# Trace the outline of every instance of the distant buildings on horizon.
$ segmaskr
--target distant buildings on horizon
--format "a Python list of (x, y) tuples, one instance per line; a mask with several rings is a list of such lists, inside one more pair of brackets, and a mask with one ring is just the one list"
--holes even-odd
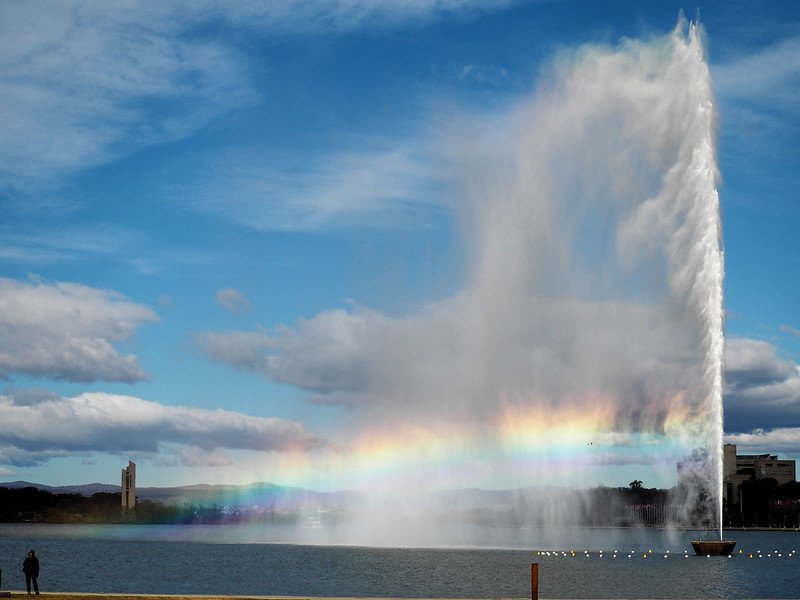
[(738, 455), (736, 444), (724, 444), (723, 474), (723, 497), (732, 507), (741, 504), (742, 496), (741, 484), (746, 481), (773, 478), (779, 485), (796, 481), (796, 461), (792, 459), (779, 459), (777, 455), (765, 454), (754, 455), (750, 454)]

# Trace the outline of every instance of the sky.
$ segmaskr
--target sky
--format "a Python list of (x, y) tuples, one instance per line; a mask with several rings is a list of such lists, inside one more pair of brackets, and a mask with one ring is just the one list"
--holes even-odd
[[(725, 267), (724, 439), (746, 451), (800, 458), (800, 157), (800, 4), (793, 2), (598, 2), (485, 0), (319, 0), (272, 2), (3, 2), (0, 11), (0, 481), (24, 480), (53, 485), (119, 481), (119, 469), (134, 459), (140, 486), (267, 481), (326, 490), (398, 485), (505, 488), (545, 481), (584, 485), (675, 485), (675, 461), (690, 449), (685, 434), (707, 415), (664, 382), (682, 380), (688, 331), (659, 275), (670, 268), (634, 253), (632, 275), (623, 273), (624, 257), (609, 262), (603, 233), (626, 213), (585, 207), (582, 194), (612, 195), (619, 173), (632, 173), (621, 196), (651, 193), (664, 162), (647, 154), (657, 141), (678, 148), (687, 107), (675, 101), (661, 114), (631, 103), (650, 130), (616, 140), (618, 119), (634, 118), (622, 109), (580, 128), (571, 121), (628, 67), (600, 59), (618, 55), (665, 68), (641, 76), (659, 86), (659, 97), (682, 98), (660, 52), (684, 15), (700, 21), (716, 111), (716, 152)], [(563, 201), (516, 206), (546, 188)], [(602, 77), (587, 87), (594, 59)]]

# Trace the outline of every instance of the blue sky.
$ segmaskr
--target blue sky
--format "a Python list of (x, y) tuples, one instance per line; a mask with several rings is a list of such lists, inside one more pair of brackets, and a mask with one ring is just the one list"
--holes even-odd
[[(342, 443), (354, 422), (372, 421), (379, 411), (384, 426), (403, 414), (402, 406), (378, 399), (370, 411), (359, 410), (361, 383), (392, 380), (406, 350), (392, 320), (411, 316), (404, 328), (457, 302), (469, 276), (470, 225), (459, 218), (457, 186), (449, 148), (469, 124), (496, 124), (548, 82), (554, 64), (585, 44), (617, 47), (624, 38), (650, 40), (674, 29), (680, 11), (701, 17), (719, 118), (718, 153), (726, 271), (726, 435), (745, 449), (800, 457), (800, 210), (796, 201), (800, 182), (800, 4), (782, 3), (561, 2), (440, 0), (293, 0), (284, 2), (48, 3), (0, 3), (0, 346), (0, 477), (52, 484), (116, 481), (118, 468), (136, 459), (143, 484), (269, 481), (331, 486), (322, 476), (293, 479), (285, 474), (305, 456)], [(340, 356), (370, 326), (398, 340), (395, 354), (367, 367), (332, 363), (326, 349)], [(624, 486), (646, 467), (625, 454), (601, 482)], [(652, 484), (669, 484), (668, 473)]]

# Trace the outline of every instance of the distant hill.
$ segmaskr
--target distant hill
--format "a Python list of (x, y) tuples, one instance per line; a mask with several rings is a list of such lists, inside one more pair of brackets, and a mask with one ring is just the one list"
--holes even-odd
[(120, 491), (120, 486), (111, 484), (93, 483), (79, 485), (59, 486), (52, 486), (24, 481), (15, 481), (11, 482), (0, 482), (0, 487), (5, 487), (11, 489), (19, 489), (28, 487), (32, 487), (55, 494), (61, 494), (65, 493), (78, 494), (85, 496), (90, 496), (93, 494), (102, 492), (107, 493), (114, 493)]
[(202, 484), (163, 488), (152, 487), (136, 489), (140, 499), (148, 499), (167, 504), (191, 504), (205, 506), (214, 504), (224, 506), (259, 507), (274, 510), (289, 510), (308, 506), (325, 507), (337, 506), (354, 496), (346, 492), (328, 493), (299, 488), (286, 487), (264, 482), (243, 485), (216, 485)]
[[(327, 506), (358, 502), (360, 495), (354, 492), (322, 492), (301, 488), (282, 486), (266, 482), (257, 482), (243, 485), (227, 484), (199, 484), (169, 487), (137, 487), (137, 495), (140, 500), (151, 500), (166, 504), (265, 506), (276, 508), (295, 508), (300, 505), (323, 505)], [(539, 497), (563, 493), (560, 488), (490, 490), (475, 488), (438, 491), (435, 495), (448, 506), (461, 509), (514, 503), (521, 498)], [(87, 496), (100, 492), (111, 493), (120, 493), (120, 485), (96, 483), (62, 486), (51, 486), (24, 481), (0, 482), (0, 486), (12, 489), (32, 487), (54, 493), (72, 493)]]
[[(219, 485), (203, 484), (169, 487), (137, 487), (136, 492), (139, 500), (150, 500), (164, 504), (179, 505), (189, 504), (199, 506), (209, 506), (213, 505), (226, 506), (257, 507), (279, 511), (296, 509), (303, 507), (335, 507), (357, 499), (357, 495), (350, 492), (320, 492), (299, 488), (287, 487), (264, 482), (258, 482), (245, 485)], [(32, 487), (55, 494), (78, 494), (87, 497), (99, 492), (110, 493), (120, 493), (120, 485), (96, 483), (64, 486), (51, 486), (24, 481), (13, 481), (0, 483), (0, 487), (15, 489)]]

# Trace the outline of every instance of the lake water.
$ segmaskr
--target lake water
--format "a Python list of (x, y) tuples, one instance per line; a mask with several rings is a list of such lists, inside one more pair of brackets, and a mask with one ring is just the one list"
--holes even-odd
[(539, 562), (540, 597), (547, 598), (799, 598), (800, 590), (800, 532), (730, 532), (724, 537), (738, 541), (734, 557), (694, 557), (689, 543), (698, 533), (646, 530), (578, 529), (528, 529), (478, 528), (443, 541), (447, 548), (384, 548), (344, 545), (325, 545), (327, 532), (256, 525), (175, 526), (13, 525), (0, 525), (0, 563), (3, 590), (25, 589), (21, 563), (28, 549), (35, 548), (41, 562), (40, 588), (45, 591), (140, 593), (443, 598), (530, 598), (530, 563)]

